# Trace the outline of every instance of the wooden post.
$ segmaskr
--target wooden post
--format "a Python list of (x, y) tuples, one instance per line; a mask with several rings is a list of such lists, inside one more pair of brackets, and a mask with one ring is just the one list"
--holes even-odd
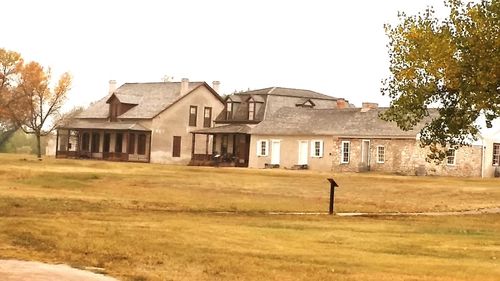
[(194, 133), (192, 133), (192, 146), (191, 159), (194, 159), (195, 149), (195, 138), (196, 134)]
[(68, 129), (67, 134), (67, 138), (66, 153), (66, 158), (69, 158), (70, 152), (70, 139), (71, 131), (72, 130)]
[(93, 142), (93, 130), (91, 129), (89, 133), (89, 158), (92, 159)]
[(332, 215), (333, 215), (334, 211), (334, 197), (335, 187), (338, 187), (337, 183), (335, 182), (333, 178), (327, 178), (327, 179), (330, 183), (330, 195), (329, 210), (329, 214)]
[[(151, 157), (152, 143), (152, 134), (153, 133), (149, 132), (149, 140), (150, 138), (149, 143), (148, 158), (148, 163), (152, 162), (151, 161)], [(138, 139), (137, 140), (138, 142)]]
[(59, 129), (57, 129), (56, 132), (56, 146), (55, 153), (55, 157), (56, 159), (58, 155), (59, 143)]
[(209, 136), (211, 135), (207, 134), (206, 135), (206, 154), (205, 158), (207, 158), (204, 160), (208, 161), (209, 159), (208, 160), (209, 156), (208, 158), (209, 150)]

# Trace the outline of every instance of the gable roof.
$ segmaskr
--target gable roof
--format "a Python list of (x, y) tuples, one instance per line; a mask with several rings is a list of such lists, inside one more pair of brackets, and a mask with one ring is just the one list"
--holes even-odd
[(414, 139), (424, 124), (421, 124), (412, 130), (406, 131), (399, 129), (395, 123), (385, 121), (379, 118), (379, 113), (387, 109), (382, 108), (373, 109), (363, 113), (360, 108), (332, 109), (318, 109), (295, 107), (297, 108), (286, 107), (279, 110), (268, 119), (263, 121), (253, 128), (251, 133), (258, 135), (329, 135), (343, 137), (367, 137), (380, 138), (384, 137), (399, 138), (410, 138)]
[(205, 86), (222, 102), (220, 96), (209, 86), (204, 82), (189, 82), (188, 91), (185, 95), (180, 95), (181, 82), (155, 82), (151, 83), (126, 83), (121, 86), (111, 94), (93, 104), (85, 111), (78, 115), (78, 118), (107, 118), (109, 115), (109, 106), (106, 102), (114, 95), (121, 103), (134, 104), (138, 104), (118, 117), (120, 119), (151, 119), (173, 104), (199, 87)]

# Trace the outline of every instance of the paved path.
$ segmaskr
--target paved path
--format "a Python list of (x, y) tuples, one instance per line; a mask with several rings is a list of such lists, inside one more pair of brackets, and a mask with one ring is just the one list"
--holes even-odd
[(3, 281), (116, 281), (118, 280), (107, 276), (73, 268), (67, 265), (61, 264), (56, 265), (37, 262), (12, 260), (0, 260), (0, 280)]

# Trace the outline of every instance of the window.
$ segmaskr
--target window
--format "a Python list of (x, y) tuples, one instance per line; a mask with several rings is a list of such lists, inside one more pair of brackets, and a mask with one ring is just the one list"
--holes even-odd
[(261, 140), (257, 141), (257, 156), (268, 156), (268, 141), (266, 140)]
[(312, 140), (311, 143), (311, 156), (314, 157), (323, 157), (323, 141), (321, 140)]
[(248, 120), (252, 121), (253, 120), (255, 119), (255, 102), (252, 100), (250, 100), (248, 104)]
[(82, 134), (82, 151), (87, 152), (89, 151), (90, 139), (90, 137), (89, 133), (86, 132)]
[(496, 166), (500, 165), (500, 143), (494, 143), (493, 146), (493, 159), (492, 164)]
[(115, 152), (121, 153), (122, 151), (123, 134), (122, 133), (118, 133), (116, 134), (115, 143)]
[(350, 157), (350, 142), (348, 141), (342, 141), (341, 148), (341, 163), (349, 163)]
[(135, 154), (135, 141), (136, 137), (134, 133), (131, 133), (130, 135), (129, 133), (128, 149), (128, 153), (131, 154)]
[(385, 147), (383, 146), (377, 146), (377, 163), (385, 163)]
[(447, 157), (447, 165), (455, 165), (456, 158), (455, 156), (456, 152), (455, 149), (449, 148), (451, 149), (448, 149), (446, 153)]
[(204, 110), (204, 120), (203, 127), (207, 128), (211, 127), (211, 126), (212, 120), (211, 122), (212, 114), (212, 108), (210, 107), (205, 107)]
[(197, 126), (197, 106), (190, 106), (189, 117), (189, 126)]
[(174, 136), (173, 139), (173, 144), (172, 157), (180, 157), (181, 153), (181, 136)]
[(93, 133), (92, 136), (92, 145), (91, 149), (93, 153), (98, 153), (100, 149), (100, 134), (98, 133)]
[(227, 120), (232, 119), (232, 115), (233, 103), (231, 101), (227, 101), (226, 104), (226, 118)]

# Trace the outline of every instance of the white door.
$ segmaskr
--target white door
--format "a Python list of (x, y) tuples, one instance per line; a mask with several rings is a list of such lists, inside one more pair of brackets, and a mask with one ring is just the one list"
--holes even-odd
[(299, 141), (299, 148), (298, 165), (307, 165), (308, 163), (308, 141)]
[(368, 140), (363, 140), (362, 143), (362, 159), (361, 159), (364, 166), (369, 167), (370, 165), (370, 141)]
[(279, 165), (280, 163), (280, 141), (278, 140), (272, 140), (271, 143), (271, 164), (275, 165)]

